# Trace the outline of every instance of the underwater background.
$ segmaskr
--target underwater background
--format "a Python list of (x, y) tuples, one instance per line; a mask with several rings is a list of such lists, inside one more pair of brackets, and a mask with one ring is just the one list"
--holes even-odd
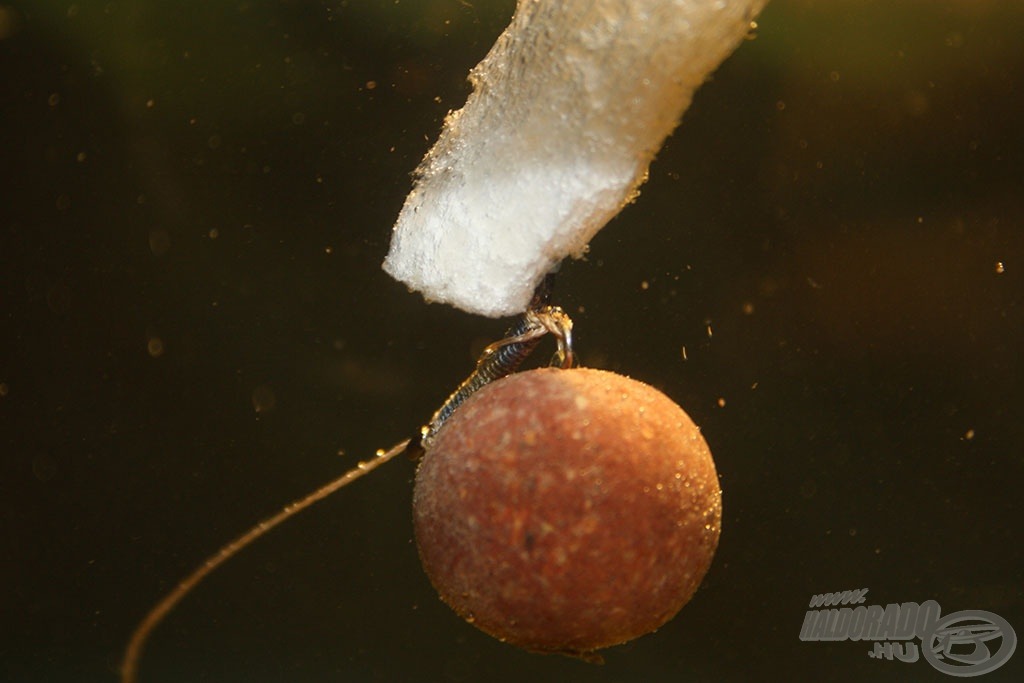
[[(581, 361), (650, 382), (673, 398), (703, 427), (724, 488), (723, 532), (715, 563), (690, 605), (657, 633), (606, 652), (605, 666), (518, 651), (473, 629), (440, 602), (420, 568), (410, 524), (414, 462), (398, 459), (272, 533), (214, 574), (158, 628), (141, 663), (141, 681), (552, 681), (943, 680), (931, 665), (870, 658), (868, 642), (801, 642), (799, 634), (812, 594), (868, 587), (867, 605), (936, 600), (945, 612), (982, 609), (1004, 617), (1024, 638), (1024, 132), (1024, 3), (990, 0), (773, 0), (758, 20), (759, 29), (708, 81), (654, 163), (639, 198), (595, 238), (586, 260), (564, 265), (554, 298), (572, 314)], [(379, 269), (415, 166), (470, 90), (465, 77), (508, 22), (514, 2), (399, 1), (65, 2), (0, 2), (0, 189), (0, 581), (0, 681), (114, 681), (126, 637), (153, 603), (212, 552), (256, 521), (419, 428), (508, 324), (425, 303)], [(984, 681), (1022, 680), (1024, 655), (1019, 652)]]

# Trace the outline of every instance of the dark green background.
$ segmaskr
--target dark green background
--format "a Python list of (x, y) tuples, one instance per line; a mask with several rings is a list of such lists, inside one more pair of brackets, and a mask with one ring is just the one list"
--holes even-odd
[[(413, 463), (399, 460), (267, 537), (212, 577), (158, 630), (142, 664), (142, 681), (504, 681), (947, 680), (929, 665), (869, 660), (865, 643), (802, 643), (797, 636), (811, 594), (868, 586), (868, 603), (937, 600), (946, 612), (981, 608), (1005, 616), (1024, 638), (1022, 506), (1024, 475), (1024, 135), (1024, 4), (981, 0), (880, 2), (775, 0), (762, 15), (758, 31), (703, 89), (655, 164), (639, 199), (594, 240), (589, 260), (565, 267), (556, 298), (573, 312), (582, 360), (651, 382), (673, 397), (701, 424), (715, 454), (724, 490), (724, 531), (715, 564), (691, 605), (658, 633), (607, 653), (605, 667), (519, 652), (468, 627), (439, 602), (419, 567), (409, 521)], [(0, 6), (0, 142), (4, 173), (0, 186), (0, 580), (0, 679), (14, 681), (112, 681), (127, 633), (155, 600), (214, 549), (257, 519), (416, 429), (469, 370), (482, 344), (501, 335), (505, 324), (425, 303), (379, 270), (413, 168), (469, 90), (464, 78), (508, 21), (512, 1), (37, 2)], [(1024, 654), (982, 679), (1021, 680)]]

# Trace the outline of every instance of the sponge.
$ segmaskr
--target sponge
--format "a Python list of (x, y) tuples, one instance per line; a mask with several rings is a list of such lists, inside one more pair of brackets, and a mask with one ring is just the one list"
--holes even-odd
[(498, 318), (524, 311), (542, 276), (567, 256), (581, 257), (592, 237), (636, 195), (655, 153), (679, 121), (695, 90), (744, 38), (764, 0), (520, 0), (510, 25), (470, 76), (474, 89), (464, 108), (448, 115), (439, 139), (417, 169), (417, 180), (398, 217), (383, 269), (431, 301), (445, 302), (469, 312)]

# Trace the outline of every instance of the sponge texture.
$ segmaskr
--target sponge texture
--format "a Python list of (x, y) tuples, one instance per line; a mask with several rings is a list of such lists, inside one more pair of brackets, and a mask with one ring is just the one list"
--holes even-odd
[(475, 88), (464, 108), (448, 115), (441, 136), (420, 165), (417, 180), (397, 220), (384, 270), (430, 300), (448, 303), (473, 313), (496, 317), (523, 312), (542, 276), (567, 256), (581, 256), (592, 237), (635, 196), (655, 153), (680, 119), (696, 88), (739, 44), (765, 0), (521, 0), (511, 23), (470, 77)]

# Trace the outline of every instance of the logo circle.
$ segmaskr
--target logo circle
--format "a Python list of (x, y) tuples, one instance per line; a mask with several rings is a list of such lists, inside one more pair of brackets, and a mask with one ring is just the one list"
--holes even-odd
[[(937, 621), (931, 631), (922, 635), (922, 649), (924, 657), (933, 667), (942, 672), (957, 677), (973, 677), (995, 670), (1004, 664), (1015, 651), (1017, 641), (1015, 631), (1005, 619), (993, 613), (980, 610), (964, 610), (949, 614)], [(986, 642), (1002, 637), (1002, 642), (995, 653), (991, 654)], [(970, 647), (972, 652), (963, 653), (950, 651), (956, 645)], [(950, 661), (961, 662), (956, 665)]]

